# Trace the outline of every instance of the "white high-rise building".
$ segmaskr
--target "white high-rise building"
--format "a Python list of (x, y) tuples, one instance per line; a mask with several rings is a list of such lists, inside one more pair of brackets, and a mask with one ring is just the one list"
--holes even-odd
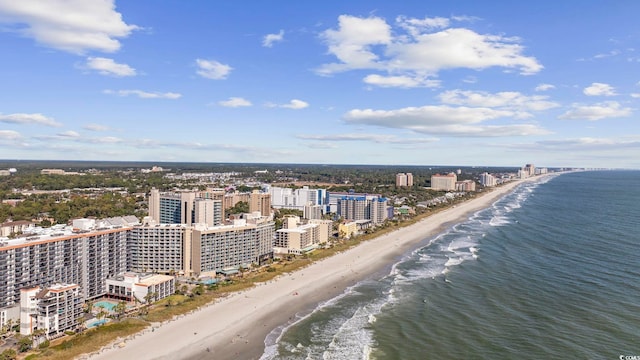
[(480, 175), (480, 184), (486, 187), (491, 187), (496, 186), (497, 182), (497, 181), (496, 177), (486, 172)]
[(268, 190), (271, 196), (271, 206), (276, 209), (281, 208), (303, 210), (305, 205), (325, 205), (326, 191), (325, 189), (311, 189), (306, 186), (299, 189), (272, 187)]

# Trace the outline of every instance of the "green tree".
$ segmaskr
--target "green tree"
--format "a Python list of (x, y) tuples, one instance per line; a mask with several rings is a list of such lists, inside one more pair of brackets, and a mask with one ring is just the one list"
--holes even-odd
[(226, 211), (229, 214), (236, 214), (249, 213), (249, 206), (248, 202), (242, 201), (241, 201), (235, 204), (232, 208), (231, 208)]
[(16, 360), (17, 358), (17, 352), (13, 349), (7, 349), (0, 353), (0, 359), (3, 360)]
[(31, 336), (24, 336), (20, 337), (17, 343), (18, 351), (21, 352), (25, 352), (31, 349), (32, 347), (33, 342)]

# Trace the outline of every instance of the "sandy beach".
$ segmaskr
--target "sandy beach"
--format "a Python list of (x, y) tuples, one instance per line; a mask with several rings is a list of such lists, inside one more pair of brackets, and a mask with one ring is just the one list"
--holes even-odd
[(282, 276), (240, 293), (236, 293), (187, 315), (162, 324), (158, 324), (126, 340), (120, 340), (87, 358), (94, 359), (259, 359), (264, 351), (264, 340), (273, 329), (293, 322), (297, 314), (310, 312), (321, 302), (331, 299), (359, 281), (386, 268), (401, 256), (425, 240), (439, 233), (446, 227), (464, 220), (473, 213), (489, 206), (499, 198), (509, 192), (522, 181), (514, 181), (492, 191), (428, 217), (415, 224), (365, 242), (354, 248), (318, 262), (296, 272)]

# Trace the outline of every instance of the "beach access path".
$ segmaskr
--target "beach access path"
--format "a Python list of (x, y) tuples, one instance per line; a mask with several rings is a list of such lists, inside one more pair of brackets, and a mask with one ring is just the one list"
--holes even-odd
[(465, 220), (474, 212), (488, 207), (523, 181), (533, 181), (541, 177), (535, 177), (524, 180), (513, 181), (432, 215), (414, 224), (364, 242), (353, 248), (316, 262), (295, 272), (283, 275), (244, 291), (232, 294), (193, 312), (162, 324), (158, 324), (126, 339), (121, 339), (86, 358), (94, 360), (115, 359), (215, 359), (219, 360), (234, 359), (259, 359), (264, 352), (266, 336), (274, 329), (295, 321), (297, 314), (311, 311), (320, 303), (343, 293), (346, 288), (386, 268), (426, 239), (434, 237), (447, 227)]

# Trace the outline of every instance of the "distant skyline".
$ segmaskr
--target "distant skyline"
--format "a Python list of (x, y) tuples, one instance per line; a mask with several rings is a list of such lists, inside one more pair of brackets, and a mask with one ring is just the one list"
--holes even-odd
[(501, 166), (521, 166), (526, 163), (550, 167), (640, 168), (640, 28), (637, 24), (640, 1), (457, 1), (453, 2), (391, 1), (251, 1), (217, 2), (210, 1), (0, 0), (0, 80), (0, 159), (190, 162)]

